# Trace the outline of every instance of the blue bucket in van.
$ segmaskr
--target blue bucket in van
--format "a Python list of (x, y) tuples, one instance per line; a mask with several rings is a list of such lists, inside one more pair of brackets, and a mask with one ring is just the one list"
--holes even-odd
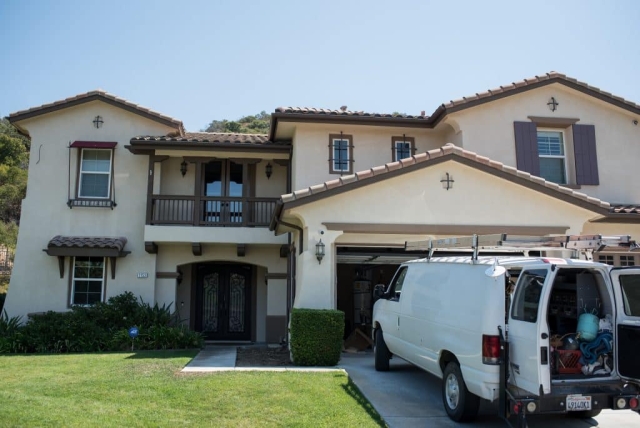
[(596, 337), (599, 329), (599, 319), (596, 315), (588, 313), (584, 313), (580, 315), (578, 322), (577, 330), (580, 340), (585, 342), (589, 342), (593, 341)]

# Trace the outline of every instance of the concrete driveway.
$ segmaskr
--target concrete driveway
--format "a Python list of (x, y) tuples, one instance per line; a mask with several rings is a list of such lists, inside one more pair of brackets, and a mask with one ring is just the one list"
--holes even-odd
[[(475, 427), (498, 427), (503, 428), (508, 425), (497, 416), (497, 405), (486, 402), (482, 403), (478, 420), (470, 424), (461, 424), (451, 421), (444, 410), (441, 398), (440, 379), (430, 375), (397, 357), (391, 359), (391, 370), (387, 372), (375, 372), (373, 354), (369, 352), (354, 354), (343, 353), (339, 366), (345, 369), (353, 381), (391, 428), (436, 427), (470, 426)], [(572, 428), (585, 428), (591, 426), (607, 428), (631, 428), (640, 426), (640, 415), (631, 411), (619, 411), (605, 410), (596, 418), (583, 420), (573, 419), (563, 415), (544, 415), (527, 418), (529, 426), (533, 428), (549, 428), (553, 427)]]

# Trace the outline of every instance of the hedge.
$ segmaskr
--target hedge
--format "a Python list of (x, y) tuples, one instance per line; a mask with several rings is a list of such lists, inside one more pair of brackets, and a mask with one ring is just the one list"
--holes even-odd
[(300, 309), (294, 308), (291, 314), (290, 337), (290, 344), (293, 363), (302, 366), (333, 366), (338, 363), (343, 344), (344, 324), (344, 312), (335, 310)]

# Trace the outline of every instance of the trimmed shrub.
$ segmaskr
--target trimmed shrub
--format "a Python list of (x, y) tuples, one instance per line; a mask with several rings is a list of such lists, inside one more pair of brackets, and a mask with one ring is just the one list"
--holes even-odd
[(292, 356), (294, 364), (302, 366), (333, 366), (338, 363), (343, 344), (344, 324), (344, 312), (335, 310), (297, 309), (293, 308), (291, 315), (290, 339)]
[(139, 335), (134, 342), (135, 349), (173, 349), (202, 347), (203, 339), (201, 334), (190, 330), (183, 326), (176, 314), (171, 314), (168, 306), (149, 305), (138, 299), (130, 292), (126, 292), (111, 298), (106, 302), (87, 307), (73, 307), (69, 312), (49, 312), (42, 314), (32, 315), (25, 325), (21, 326), (19, 320), (0, 317), (0, 353), (57, 353), (131, 350), (131, 339), (128, 334), (128, 327), (137, 326), (139, 330)]

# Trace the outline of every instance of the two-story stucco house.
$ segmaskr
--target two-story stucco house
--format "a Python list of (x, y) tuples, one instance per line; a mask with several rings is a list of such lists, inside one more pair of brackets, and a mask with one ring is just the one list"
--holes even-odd
[[(9, 120), (32, 139), (28, 184), (13, 274), (5, 307), (11, 316), (49, 310), (62, 311), (75, 304), (90, 304), (129, 290), (148, 302), (173, 305), (190, 326), (212, 340), (278, 342), (286, 337), (290, 307), (337, 308), (346, 312), (347, 334), (356, 324), (368, 322), (370, 284), (389, 281), (398, 263), (421, 255), (403, 251), (405, 241), (478, 233), (511, 233), (521, 235), (572, 234), (629, 234), (640, 240), (640, 187), (635, 185), (635, 168), (640, 155), (640, 106), (558, 73), (553, 72), (439, 106), (432, 115), (387, 115), (342, 110), (279, 108), (272, 114), (270, 135), (186, 133), (181, 122), (98, 90), (10, 115)], [(640, 263), (640, 254), (616, 251), (596, 254), (597, 259), (620, 266)]]

